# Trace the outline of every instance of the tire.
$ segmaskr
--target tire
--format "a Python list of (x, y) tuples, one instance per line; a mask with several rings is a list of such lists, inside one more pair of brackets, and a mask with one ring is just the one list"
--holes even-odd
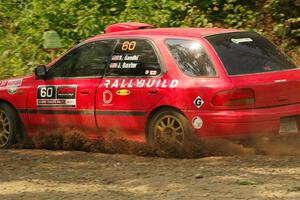
[(177, 147), (181, 147), (186, 145), (191, 139), (191, 127), (187, 118), (181, 113), (173, 109), (163, 109), (158, 112), (152, 117), (148, 127), (148, 143), (151, 145), (171, 145)]
[(15, 143), (17, 134), (20, 132), (19, 123), (20, 122), (18, 116), (16, 112), (12, 107), (7, 104), (3, 103), (0, 103), (0, 150), (1, 148), (3, 149), (11, 147), (14, 143)]

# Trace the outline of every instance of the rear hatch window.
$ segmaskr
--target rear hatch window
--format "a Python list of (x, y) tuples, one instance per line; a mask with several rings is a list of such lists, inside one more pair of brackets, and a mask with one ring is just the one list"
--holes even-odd
[(235, 32), (233, 33), (227, 33), (208, 36), (206, 38), (211, 44), (213, 46), (227, 71), (228, 75), (250, 74), (267, 72), (288, 70), (298, 68), (287, 56), (282, 53), (269, 41), (255, 32)]

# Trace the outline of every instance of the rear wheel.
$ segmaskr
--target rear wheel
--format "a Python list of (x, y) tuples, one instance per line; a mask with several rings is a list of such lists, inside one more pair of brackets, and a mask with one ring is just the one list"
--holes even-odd
[(183, 114), (175, 110), (171, 109), (164, 109), (155, 114), (152, 118), (149, 124), (148, 135), (148, 142), (151, 144), (167, 144), (171, 145), (182, 146), (186, 144), (189, 140), (191, 135), (191, 128), (187, 119)]
[(10, 106), (6, 104), (2, 103), (0, 103), (0, 148), (9, 148), (13, 143), (14, 145), (16, 135), (19, 129), (18, 128), (18, 118), (17, 114), (14, 109)]

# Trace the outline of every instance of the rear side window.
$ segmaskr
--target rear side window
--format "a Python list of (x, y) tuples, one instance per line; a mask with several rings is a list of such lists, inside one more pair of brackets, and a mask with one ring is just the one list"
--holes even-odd
[(155, 76), (160, 74), (161, 70), (159, 62), (156, 54), (153, 48), (150, 43), (146, 40), (142, 39), (120, 39), (112, 55), (106, 72), (106, 76)]
[(237, 32), (233, 33), (228, 33), (209, 36), (205, 37), (212, 45), (216, 51), (224, 65), (229, 75), (249, 74), (267, 72), (272, 71), (276, 71), (287, 70), (297, 68), (295, 64), (286, 56), (279, 51), (273, 44), (263, 37), (258, 34), (254, 32)]
[(177, 64), (183, 73), (190, 76), (206, 76), (211, 77), (216, 76), (216, 72), (211, 61), (205, 51), (204, 48), (199, 42), (191, 40), (171, 39), (167, 39), (166, 43), (174, 59), (176, 60)]

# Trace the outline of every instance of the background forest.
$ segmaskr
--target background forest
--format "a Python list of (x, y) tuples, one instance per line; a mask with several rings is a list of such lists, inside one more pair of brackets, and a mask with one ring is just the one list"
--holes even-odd
[(127, 21), (135, 21), (153, 24), (157, 27), (220, 27), (241, 29), (254, 30), (264, 35), (275, 43), (284, 51), (290, 55), (299, 65), (300, 61), (300, 0), (184, 0), (88, 0), (63, 0), (59, 1), (51, 0), (0, 0), (0, 78), (4, 78), (31, 73), (36, 64), (45, 64), (50, 61), (50, 57), (49, 52), (44, 51), (42, 47), (42, 36), (45, 30), (52, 29), (57, 31), (62, 39), (63, 48), (57, 53), (59, 54), (75, 44), (89, 37), (103, 33), (104, 28), (110, 24)]

